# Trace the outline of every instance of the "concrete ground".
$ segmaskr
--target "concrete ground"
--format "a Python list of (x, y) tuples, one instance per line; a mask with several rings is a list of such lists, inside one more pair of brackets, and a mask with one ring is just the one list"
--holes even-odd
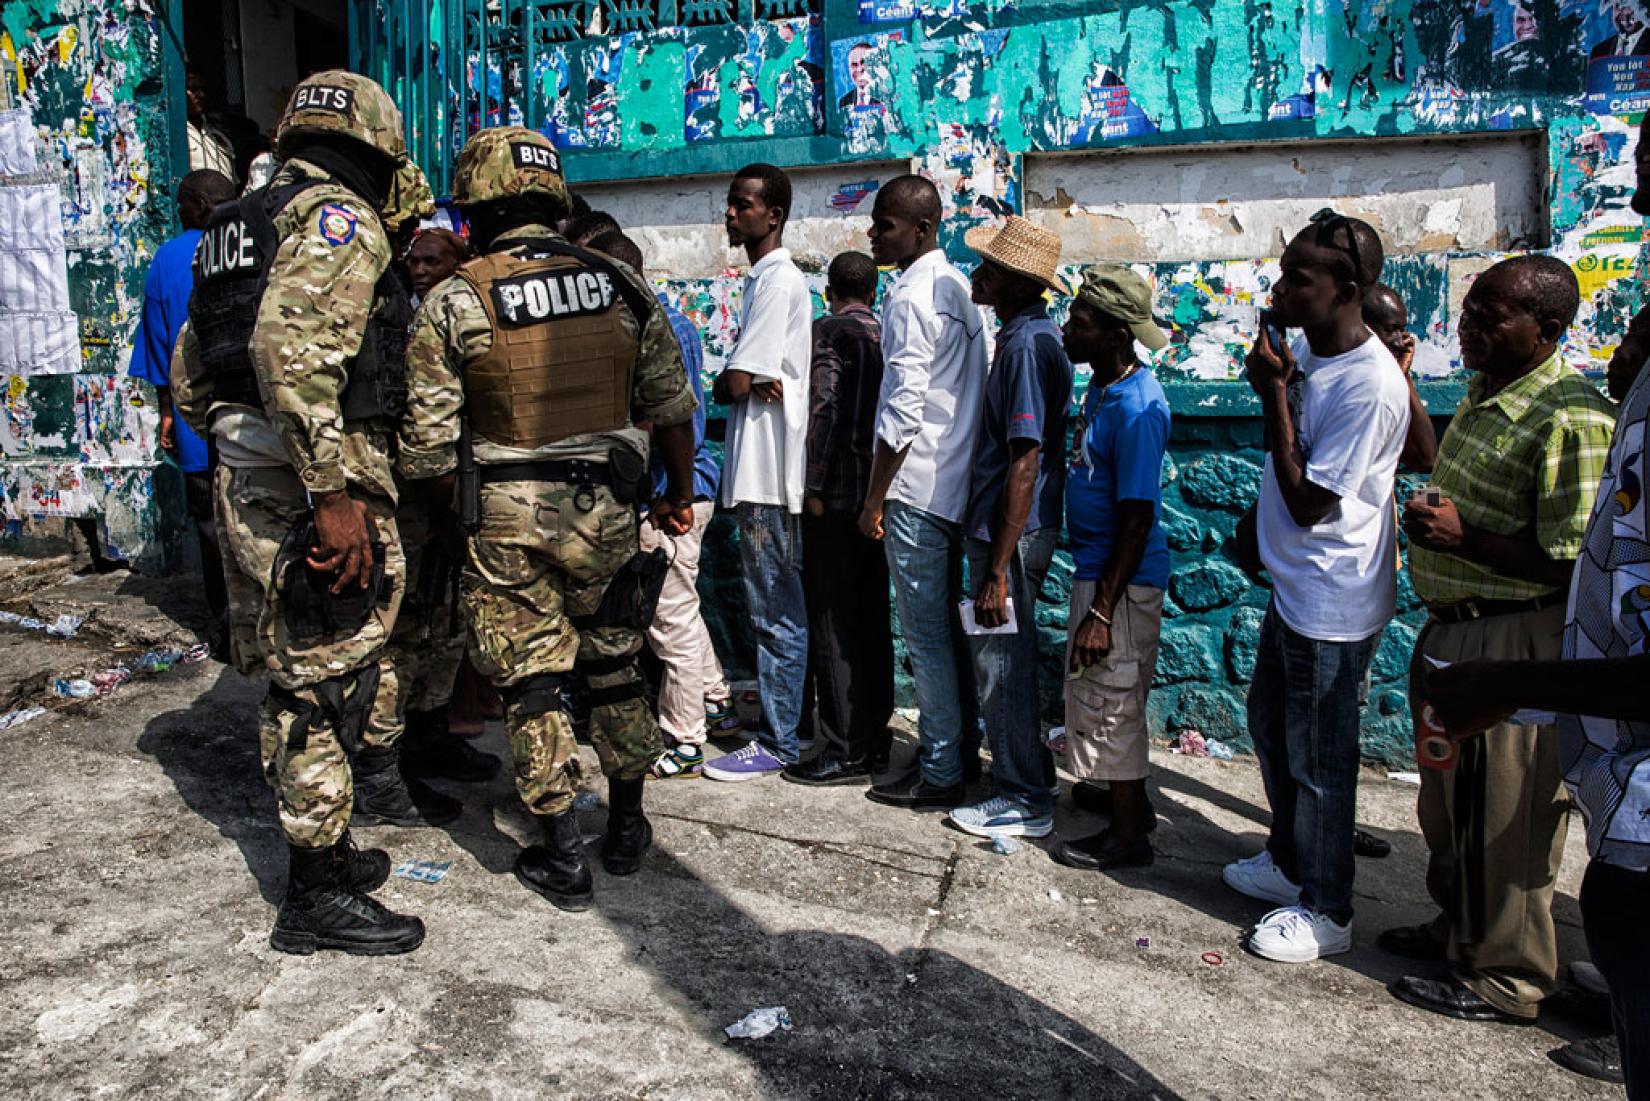
[[(506, 774), (487, 786), (452, 786), (468, 809), (450, 829), (358, 831), (396, 858), (453, 862), (439, 884), (392, 878), (380, 897), (425, 919), (429, 938), (414, 955), (383, 959), (275, 954), (266, 944), (285, 869), (271, 796), (259, 777), (253, 714), (262, 688), (209, 661), (134, 680), (109, 697), (70, 703), (0, 735), (0, 1093), (14, 1097), (731, 1098), (763, 1097), (1430, 1098), (1610, 1098), (1622, 1092), (1558, 1069), (1546, 1052), (1594, 1029), (1584, 1011), (1548, 1009), (1535, 1029), (1451, 1022), (1403, 1006), (1384, 987), (1410, 967), (1373, 947), (1381, 928), (1430, 916), (1421, 885), (1425, 851), (1413, 821), (1414, 787), (1366, 774), (1359, 819), (1396, 848), (1389, 860), (1359, 862), (1355, 951), (1294, 968), (1247, 956), (1237, 937), (1264, 909), (1221, 885), (1220, 865), (1259, 850), (1267, 811), (1255, 766), (1156, 754), (1157, 864), (1111, 877), (1057, 867), (1035, 843), (1006, 858), (940, 821), (869, 804), (858, 789), (807, 790), (772, 779), (734, 786), (687, 780), (649, 786), (657, 842), (640, 875), (620, 881), (598, 871), (595, 909), (568, 916), (518, 886), (508, 868), (531, 827)], [(75, 577), (68, 561), (0, 560), (0, 609), (90, 615), (72, 641), (0, 625), (0, 711), (44, 698), (50, 675), (91, 672), (165, 641), (192, 642), (202, 614), (196, 585), (122, 575)], [(1575, 898), (1585, 854), (1575, 828), (1556, 906), (1565, 961), (1584, 953)], [(758, 1040), (724, 1043), (721, 1029), (759, 1006), (786, 1005), (795, 1027)], [(1056, 835), (1077, 836), (1098, 826), (1061, 800)], [(584, 813), (586, 832), (599, 833), (605, 811)], [(504, 754), (502, 735), (490, 731), (485, 747)]]

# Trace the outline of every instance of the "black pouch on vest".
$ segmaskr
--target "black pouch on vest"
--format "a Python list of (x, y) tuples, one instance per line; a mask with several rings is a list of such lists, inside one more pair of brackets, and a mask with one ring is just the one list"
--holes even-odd
[(608, 464), (611, 481), (610, 489), (618, 502), (628, 505), (646, 499), (651, 482), (647, 461), (630, 448), (614, 447), (609, 451)]
[(575, 627), (611, 627), (644, 630), (652, 624), (671, 560), (662, 547), (637, 553), (612, 577), (595, 612), (587, 617), (574, 617)]
[(307, 556), (316, 539), (313, 521), (307, 517), (293, 524), (276, 557), (275, 570), (277, 591), (282, 594), (286, 626), (293, 642), (304, 643), (328, 637), (356, 634), (367, 621), (376, 605), (386, 601), (393, 592), (393, 582), (385, 576), (385, 547), (377, 540), (371, 543), (372, 563), (367, 588), (351, 586), (336, 594), (330, 591), (338, 572), (316, 570), (308, 565)]

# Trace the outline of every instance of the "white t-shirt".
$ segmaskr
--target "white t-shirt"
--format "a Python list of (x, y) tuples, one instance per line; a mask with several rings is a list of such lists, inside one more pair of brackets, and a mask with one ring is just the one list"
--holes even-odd
[(1382, 343), (1373, 337), (1341, 356), (1326, 358), (1313, 355), (1304, 337), (1291, 348), (1302, 374), (1296, 423), (1309, 481), (1341, 498), (1322, 521), (1306, 529), (1296, 524), (1286, 506), (1268, 455), (1257, 508), (1260, 555), (1274, 582), (1273, 601), (1276, 612), (1290, 629), (1313, 640), (1339, 642), (1362, 640), (1379, 632), (1395, 612), (1396, 568), (1395, 476), (1409, 423), (1408, 391), (1399, 367)]
[(937, 248), (921, 256), (893, 283), (882, 309), (882, 348), (885, 362), (876, 427), (877, 436), (895, 451), (910, 448), (886, 496), (950, 521), (961, 522), (969, 499), (972, 467), (989, 358), (986, 331), (979, 309), (972, 303), (968, 281)]
[(790, 513), (801, 513), (803, 505), (813, 310), (807, 283), (786, 249), (776, 249), (754, 265), (743, 287), (740, 334), (724, 369), (748, 371), (756, 382), (775, 379), (782, 382), (783, 402), (768, 402), (753, 395), (730, 409), (727, 420), (722, 501), (728, 507), (742, 502), (785, 506)]

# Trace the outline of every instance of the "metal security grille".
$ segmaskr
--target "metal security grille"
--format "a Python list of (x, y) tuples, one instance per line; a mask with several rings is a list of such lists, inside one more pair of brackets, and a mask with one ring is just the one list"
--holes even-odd
[(450, 192), (452, 161), (465, 139), (482, 126), (514, 123), (540, 129), (544, 98), (531, 92), (546, 78), (545, 56), (577, 48), (579, 40), (680, 27), (735, 25), (821, 14), (823, 0), (446, 0), (355, 0), (350, 9), (352, 68), (381, 82), (403, 110), (408, 145), (438, 193)]

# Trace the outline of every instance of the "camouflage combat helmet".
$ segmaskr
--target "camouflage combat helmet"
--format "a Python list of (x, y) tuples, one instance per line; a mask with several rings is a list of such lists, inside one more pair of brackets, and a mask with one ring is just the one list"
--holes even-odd
[(537, 194), (551, 198), (565, 209), (570, 205), (570, 197), (561, 172), (560, 159), (553, 145), (541, 134), (519, 125), (482, 129), (471, 137), (462, 150), (456, 163), (453, 187), (455, 201), (462, 208), (516, 196)]
[(285, 157), (294, 139), (306, 134), (341, 134), (368, 145), (399, 162), (406, 158), (406, 150), (401, 112), (380, 85), (365, 76), (341, 70), (330, 70), (314, 74), (297, 83), (285, 112), (276, 129), (276, 151)]
[(389, 195), (381, 212), (385, 227), (392, 233), (398, 232), (409, 224), (432, 216), (436, 211), (434, 196), (425, 175), (416, 163), (409, 158), (398, 164)]

